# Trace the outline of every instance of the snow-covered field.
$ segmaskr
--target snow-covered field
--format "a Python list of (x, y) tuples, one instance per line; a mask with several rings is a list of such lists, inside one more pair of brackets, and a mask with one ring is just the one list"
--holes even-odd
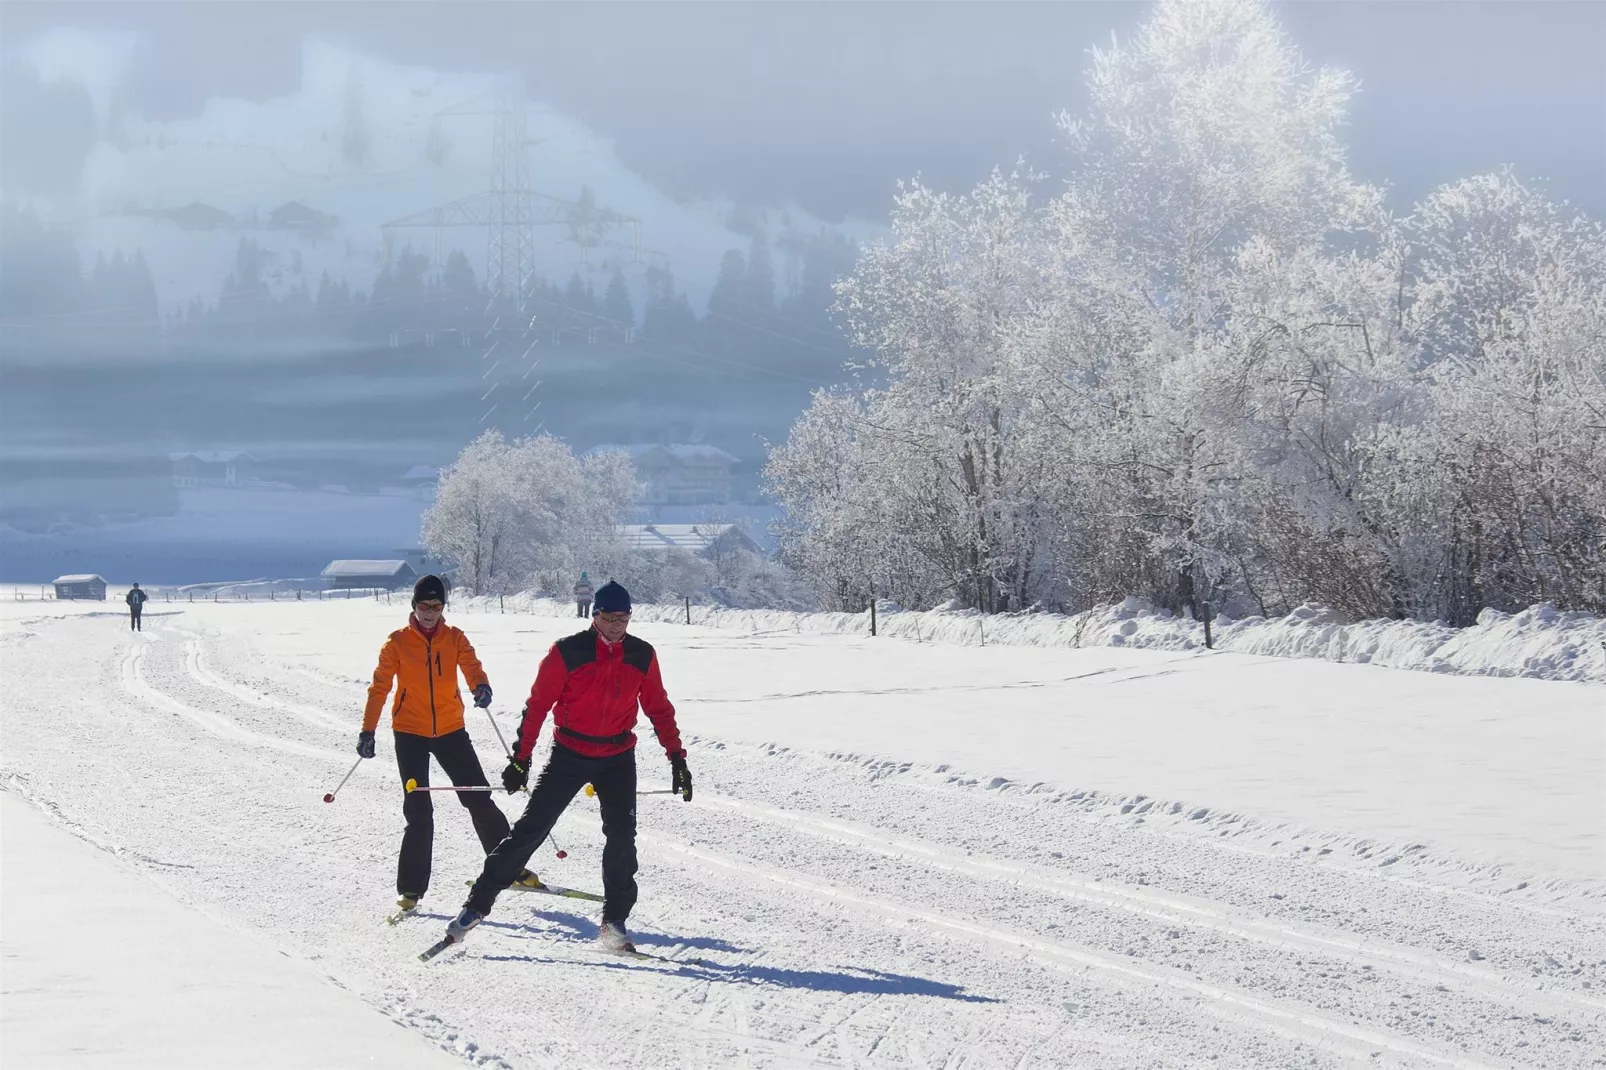
[[(241, 1045), (235, 1065), (347, 1065), (334, 1020), (385, 1024), (348, 995), (475, 1065), (1146, 1067), (1587, 1067), (1606, 1063), (1606, 696), (1600, 683), (1457, 675), (1227, 651), (978, 644), (639, 622), (636, 631), (658, 645), (698, 780), (697, 801), (641, 798), (642, 898), (632, 923), (639, 944), (676, 962), (629, 964), (590, 951), (596, 917), (587, 905), (510, 893), (466, 945), (425, 966), (414, 955), (437, 937), (479, 864), (466, 814), (438, 805), (435, 882), (421, 917), (388, 928), (401, 801), (387, 737), (331, 806), (320, 800), (350, 765), (364, 684), (382, 636), (405, 616), (400, 606), (359, 602), (151, 605), (141, 636), (108, 604), (0, 603), (5, 894), (4, 1064), (17, 1066), (63, 1023), (96, 1014), (69, 986), (29, 984), (15, 966), (20, 920), (51, 914), (14, 890), (41, 864), (12, 815), (26, 799), (58, 826), (109, 852), (88, 880), (103, 904), (136, 880), (186, 905), (188, 927), (131, 912), (116, 939), (140, 953), (212, 940), (215, 927), (287, 955), (300, 984), (342, 986), (301, 1039), (329, 1039), (328, 1057), (315, 1064)], [(498, 720), (508, 732), (541, 652), (577, 622), (546, 614), (458, 612), (496, 684)], [(554, 881), (595, 888), (600, 845), (595, 803), (579, 800), (555, 832), (570, 858), (540, 853), (533, 864)], [(196, 1007), (195, 1044), (229, 1027), (230, 1012), (160, 978), (122, 997)], [(242, 959), (205, 967), (246, 1005), (266, 979)], [(177, 1065), (135, 1039), (110, 1066)], [(483, 713), (469, 720), (488, 770), (504, 764)], [(640, 752), (647, 786), (667, 785), (667, 766), (649, 739)], [(70, 930), (83, 896), (50, 921)]]

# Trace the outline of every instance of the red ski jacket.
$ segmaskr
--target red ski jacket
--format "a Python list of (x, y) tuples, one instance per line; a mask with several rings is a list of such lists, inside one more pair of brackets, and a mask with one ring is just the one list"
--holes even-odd
[(646, 713), (667, 756), (682, 750), (673, 707), (663, 686), (654, 649), (649, 643), (627, 634), (620, 644), (609, 646), (592, 628), (555, 642), (542, 661), (525, 708), (515, 754), (520, 761), (528, 763), (548, 711), (553, 709), (557, 742), (586, 757), (607, 757), (634, 748), (638, 705)]

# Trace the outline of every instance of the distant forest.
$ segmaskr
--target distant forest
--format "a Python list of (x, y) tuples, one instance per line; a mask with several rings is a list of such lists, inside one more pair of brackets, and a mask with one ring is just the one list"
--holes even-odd
[[(315, 349), (318, 340), (376, 345), (451, 344), (456, 336), (487, 329), (509, 311), (490, 305), (484, 281), (463, 251), (454, 249), (438, 267), (409, 245), (392, 256), (366, 292), (325, 272), (315, 285), (274, 286), (272, 279), (277, 254), (248, 235), (240, 237), (232, 271), (218, 281), (213, 295), (199, 294), (181, 308), (162, 310), (147, 258), (138, 247), (84, 263), (69, 235), (42, 223), (33, 211), (0, 206), (0, 312), (15, 343), (91, 351), (113, 341), (121, 353), (159, 350), (185, 352), (284, 343)], [(761, 230), (752, 236), (746, 248), (726, 251), (705, 313), (698, 316), (668, 265), (631, 265), (642, 277), (631, 287), (624, 270), (573, 272), (566, 278), (533, 278), (525, 303), (526, 326), (552, 343), (660, 346), (713, 369), (806, 371), (831, 377), (851, 350), (832, 320), (833, 280), (852, 271), (857, 249), (846, 239), (829, 231), (774, 247)]]

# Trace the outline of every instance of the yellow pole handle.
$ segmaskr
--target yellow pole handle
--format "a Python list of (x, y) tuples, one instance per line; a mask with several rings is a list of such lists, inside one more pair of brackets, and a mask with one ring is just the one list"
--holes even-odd
[(596, 791), (593, 785), (588, 783), (584, 787), (584, 794), (588, 797), (596, 797)]
[(411, 793), (416, 790), (418, 786), (416, 779), (410, 778), (405, 782), (404, 786), (406, 793)]

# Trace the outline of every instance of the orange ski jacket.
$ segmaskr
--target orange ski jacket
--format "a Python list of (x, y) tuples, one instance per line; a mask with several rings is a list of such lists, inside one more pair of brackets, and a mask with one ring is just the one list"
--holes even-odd
[(398, 689), (392, 708), (392, 724), (395, 731), (434, 738), (464, 729), (464, 704), (456, 682), (459, 667), (472, 689), (489, 682), (469, 640), (462, 631), (441, 621), (432, 637), (424, 635), (411, 618), (408, 625), (391, 633), (381, 651), (368, 694), (362, 730), (375, 731), (386, 698), (394, 682)]

